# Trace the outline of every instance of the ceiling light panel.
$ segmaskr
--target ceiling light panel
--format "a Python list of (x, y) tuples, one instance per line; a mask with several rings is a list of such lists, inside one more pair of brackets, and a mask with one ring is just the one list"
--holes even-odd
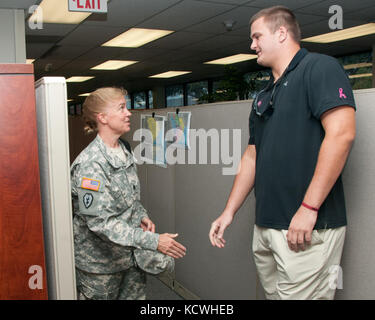
[(340, 41), (364, 36), (375, 33), (375, 23), (370, 23), (362, 25), (337, 31), (331, 32), (316, 36), (303, 39), (302, 41), (308, 42), (321, 43), (328, 43)]
[(116, 37), (101, 45), (103, 46), (116, 47), (130, 47), (135, 48), (163, 37), (174, 32), (170, 30), (148, 29), (138, 28), (132, 28)]
[(193, 71), (169, 71), (167, 72), (166, 72), (154, 75), (149, 77), (150, 78), (169, 78), (178, 76), (190, 73)]
[(30, 23), (37, 24), (41, 18), (43, 23), (48, 23), (71, 24), (78, 24), (88, 17), (91, 13), (72, 12), (68, 11), (68, 0), (44, 0), (40, 3), (39, 7), (32, 15), (29, 19)]
[(253, 59), (257, 58), (257, 55), (247, 54), (239, 54), (231, 56), (230, 56), (219, 59), (214, 60), (206, 62), (204, 63), (207, 64), (217, 64), (224, 65), (236, 63)]
[(95, 78), (92, 76), (74, 76), (69, 78), (65, 81), (68, 82), (82, 82)]
[(125, 60), (109, 60), (96, 66), (91, 68), (93, 70), (117, 70), (136, 63), (139, 61)]

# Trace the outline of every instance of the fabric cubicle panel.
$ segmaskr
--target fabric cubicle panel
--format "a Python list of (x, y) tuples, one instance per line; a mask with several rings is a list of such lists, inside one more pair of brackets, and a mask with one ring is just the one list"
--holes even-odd
[(374, 237), (375, 229), (375, 216), (374, 212), (375, 204), (375, 199), (374, 195), (375, 191), (375, 138), (375, 89), (355, 90), (354, 93), (357, 108), (356, 115), (356, 127), (357, 129), (356, 138), (343, 173), (344, 193), (345, 191), (348, 224), (343, 254), (340, 269), (342, 273), (342, 282), (338, 284), (338, 289), (336, 292), (336, 299), (375, 299), (375, 273), (374, 269), (375, 261), (375, 255), (373, 250), (375, 243)]

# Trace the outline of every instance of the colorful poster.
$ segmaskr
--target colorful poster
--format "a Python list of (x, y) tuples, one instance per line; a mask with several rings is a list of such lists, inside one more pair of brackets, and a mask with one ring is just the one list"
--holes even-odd
[(190, 149), (189, 137), (191, 112), (167, 112), (167, 133), (172, 129), (173, 134), (168, 133), (168, 137), (174, 137), (171, 139), (167, 140), (167, 142), (173, 143), (179, 148)]
[(146, 138), (142, 143), (146, 146), (144, 147), (152, 150), (152, 152), (145, 152), (143, 156), (141, 153), (141, 157), (145, 162), (166, 167), (165, 154), (165, 144), (164, 140), (165, 126), (165, 117), (161, 116), (151, 115), (142, 115), (141, 120), (142, 136)]

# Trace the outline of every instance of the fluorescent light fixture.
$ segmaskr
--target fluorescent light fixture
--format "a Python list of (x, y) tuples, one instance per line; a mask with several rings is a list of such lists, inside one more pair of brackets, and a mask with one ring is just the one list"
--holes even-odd
[(148, 77), (150, 78), (169, 78), (178, 76), (190, 73), (193, 71), (169, 71), (167, 72), (166, 72), (158, 74), (151, 76)]
[(372, 65), (372, 63), (359, 63), (355, 64), (345, 65), (344, 68), (345, 69), (347, 70), (357, 68), (367, 67), (371, 67)]
[(67, 102), (74, 101), (74, 99), (68, 99)]
[(257, 55), (249, 54), (237, 54), (235, 55), (226, 57), (219, 59), (214, 60), (206, 62), (204, 63), (207, 64), (217, 64), (224, 65), (236, 63), (240, 62), (257, 58)]
[(133, 64), (138, 62), (139, 61), (121, 60), (109, 60), (90, 69), (95, 70), (117, 70), (122, 68)]
[(68, 82), (82, 82), (95, 78), (92, 76), (74, 76), (69, 78), (65, 81)]
[(102, 45), (102, 46), (117, 47), (139, 47), (145, 44), (153, 41), (174, 32), (169, 30), (149, 29), (136, 28), (132, 28), (127, 31), (112, 39)]
[(29, 19), (29, 23), (36, 24), (41, 22), (46, 23), (74, 24), (78, 24), (79, 23), (88, 17), (91, 13), (76, 12), (72, 12), (68, 11), (68, 0), (43, 0), (40, 4), (38, 10), (37, 8)]
[(80, 96), (89, 96), (91, 94), (89, 93), (85, 93), (83, 94), (78, 95)]
[(349, 78), (352, 78), (350, 79), (355, 78), (368, 77), (372, 77), (373, 74), (371, 73), (366, 73), (364, 74), (359, 74), (349, 75)]
[(354, 27), (328, 33), (316, 36), (303, 39), (302, 41), (308, 42), (323, 43), (328, 43), (340, 41), (363, 36), (375, 33), (375, 22), (366, 24)]
[(32, 64), (35, 60), (36, 59), (26, 59), (26, 63), (28, 64)]

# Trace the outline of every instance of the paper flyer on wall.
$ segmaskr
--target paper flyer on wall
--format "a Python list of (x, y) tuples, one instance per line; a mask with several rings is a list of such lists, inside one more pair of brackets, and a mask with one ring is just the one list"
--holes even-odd
[[(191, 112), (167, 112), (167, 137), (166, 141), (170, 143), (174, 143), (177, 148), (190, 149), (189, 135), (190, 131), (190, 126)], [(172, 130), (172, 133), (169, 131)]]
[[(165, 152), (165, 142), (164, 138), (165, 134), (165, 122), (166, 118), (163, 116), (152, 115), (151, 114), (147, 115), (141, 115), (141, 123), (142, 135), (146, 139), (142, 142), (145, 146), (145, 152), (141, 153), (141, 159), (147, 163), (150, 163), (164, 167), (166, 167)], [(147, 152), (147, 150), (152, 150), (152, 152)]]

